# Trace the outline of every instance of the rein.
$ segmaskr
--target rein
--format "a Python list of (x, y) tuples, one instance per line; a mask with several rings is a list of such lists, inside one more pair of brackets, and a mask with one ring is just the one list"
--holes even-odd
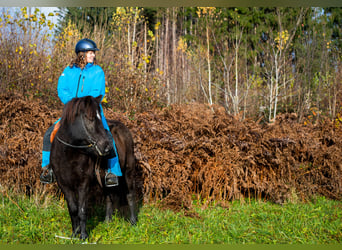
[(57, 141), (59, 141), (66, 146), (68, 146), (72, 148), (84, 149), (96, 146), (94, 144), (82, 145), (73, 145), (68, 143), (63, 140), (58, 136), (55, 137), (59, 140)]

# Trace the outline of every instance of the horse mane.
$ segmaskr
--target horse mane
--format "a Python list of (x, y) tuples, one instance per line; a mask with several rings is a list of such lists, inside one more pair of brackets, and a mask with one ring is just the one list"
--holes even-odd
[(64, 107), (63, 113), (62, 115), (61, 124), (67, 123), (68, 124), (73, 123), (78, 115), (83, 114), (89, 119), (92, 120), (95, 118), (98, 104), (94, 98), (90, 96), (85, 96), (87, 97), (78, 98), (74, 98), (67, 103)]

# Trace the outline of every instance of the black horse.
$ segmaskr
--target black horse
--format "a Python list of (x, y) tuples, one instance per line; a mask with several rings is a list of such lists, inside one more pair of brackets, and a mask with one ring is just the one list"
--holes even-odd
[[(134, 146), (132, 136), (129, 130), (125, 125), (118, 121), (107, 121), (115, 142), (123, 176), (119, 178), (119, 186), (108, 188), (103, 185), (104, 181), (104, 174), (107, 167), (107, 161), (111, 151), (113, 153), (113, 144), (111, 139), (102, 124), (100, 112), (100, 106), (101, 96), (94, 98), (90, 96), (79, 98), (74, 98), (65, 105), (60, 123), (60, 127), (52, 144), (50, 159), (50, 163), (56, 177), (58, 185), (64, 194), (71, 219), (73, 236), (79, 236), (82, 240), (88, 237), (86, 229), (88, 199), (89, 195), (94, 189), (95, 185), (100, 185), (106, 200), (106, 220), (110, 220), (114, 209), (113, 205), (124, 192), (130, 211), (130, 221), (133, 226), (137, 222), (135, 194), (135, 179), (134, 181), (135, 167)], [(96, 176), (95, 172), (101, 173)]]

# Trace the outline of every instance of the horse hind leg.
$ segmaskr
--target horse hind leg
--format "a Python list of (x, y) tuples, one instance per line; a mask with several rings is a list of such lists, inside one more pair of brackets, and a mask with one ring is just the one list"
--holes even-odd
[(108, 222), (112, 221), (112, 215), (114, 211), (114, 205), (113, 207), (114, 200), (116, 203), (118, 199), (117, 195), (111, 194), (107, 194), (106, 197), (106, 210), (105, 221)]
[(125, 174), (126, 181), (128, 190), (128, 194), (126, 196), (130, 212), (130, 222), (132, 225), (136, 225), (137, 221), (136, 205), (135, 192), (136, 191), (135, 188), (134, 171), (135, 163), (134, 156), (128, 158), (128, 165), (127, 163), (128, 168)]
[(135, 203), (135, 196), (132, 192), (128, 193), (126, 197), (127, 197), (127, 199), (130, 211), (130, 222), (132, 225), (136, 225), (137, 221), (137, 218), (135, 205), (136, 201)]

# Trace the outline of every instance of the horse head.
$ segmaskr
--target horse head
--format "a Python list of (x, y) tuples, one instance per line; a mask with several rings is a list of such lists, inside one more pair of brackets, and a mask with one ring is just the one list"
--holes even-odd
[(96, 98), (90, 96), (79, 98), (74, 98), (65, 105), (61, 121), (61, 124), (57, 138), (60, 142), (69, 147), (82, 150), (86, 153), (89, 154), (102, 157), (109, 155), (114, 146), (109, 133), (104, 128), (101, 116), (100, 104), (102, 97), (101, 95)]

